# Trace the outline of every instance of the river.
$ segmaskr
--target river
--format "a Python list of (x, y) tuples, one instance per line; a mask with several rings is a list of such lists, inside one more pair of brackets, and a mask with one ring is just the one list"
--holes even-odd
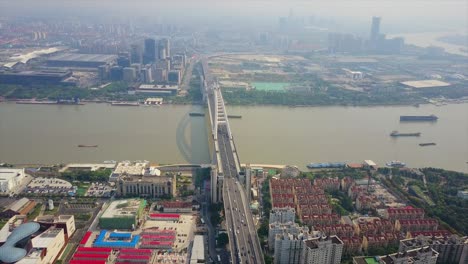
[[(242, 163), (293, 164), (305, 169), (306, 163), (336, 161), (357, 162), (368, 158), (382, 165), (389, 160), (402, 160), (412, 167), (430, 166), (468, 172), (468, 104), (455, 104), (436, 107), (435, 105), (382, 107), (318, 107), (298, 108), (263, 106), (227, 106), (228, 114), (242, 115), (242, 119), (231, 119), (230, 122)], [(115, 107), (103, 104), (89, 104), (82, 106), (36, 105), (19, 105), (11, 103), (0, 103), (0, 161), (18, 164), (79, 162), (101, 162), (105, 160), (148, 160), (159, 164), (176, 163), (209, 163), (209, 158), (206, 122), (203, 117), (189, 117), (188, 112), (199, 112), (204, 110), (202, 106), (167, 105), (159, 107)], [(440, 119), (433, 123), (399, 123), (399, 115), (419, 115), (436, 114)], [(421, 132), (421, 137), (393, 138), (388, 135), (394, 130), (405, 132)], [(98, 144), (99, 148), (78, 148), (77, 144)], [(437, 146), (419, 147), (421, 142), (436, 142)]]
[(414, 33), (410, 33), (389, 35), (390, 38), (397, 37), (402, 37), (405, 39), (405, 43), (410, 44), (421, 47), (435, 46), (444, 48), (446, 52), (454, 54), (468, 56), (468, 46), (458, 45), (448, 43), (438, 40), (439, 36), (440, 37), (455, 35), (466, 35), (466, 31), (455, 31), (453, 32), (436, 32)]

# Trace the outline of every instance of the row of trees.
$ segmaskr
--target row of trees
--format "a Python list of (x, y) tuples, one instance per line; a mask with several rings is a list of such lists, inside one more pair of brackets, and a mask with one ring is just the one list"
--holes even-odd
[(107, 182), (112, 171), (111, 169), (101, 169), (103, 170), (91, 171), (75, 171), (65, 172), (61, 174), (61, 177), (69, 181), (78, 181), (83, 182), (81, 181), (98, 182)]

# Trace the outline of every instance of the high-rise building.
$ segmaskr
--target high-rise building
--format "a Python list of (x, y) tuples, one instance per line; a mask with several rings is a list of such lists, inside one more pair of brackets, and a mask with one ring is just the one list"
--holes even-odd
[(136, 44), (132, 44), (131, 47), (131, 63), (141, 63), (143, 62), (142, 57), (142, 53), (141, 48), (140, 46)]
[(130, 67), (131, 63), (130, 58), (130, 54), (128, 53), (120, 53), (118, 59), (117, 57), (117, 62), (118, 66), (123, 67)]
[(401, 240), (400, 239), (399, 252), (406, 252), (406, 251), (423, 247), (429, 246), (433, 249), (439, 253), (437, 263), (459, 263), (461, 264), (468, 263), (468, 237), (460, 237), (456, 235), (449, 236), (451, 237), (443, 236), (436, 237), (428, 236), (418, 236), (418, 237)]
[(122, 80), (123, 76), (123, 68), (119, 66), (115, 66), (110, 69), (110, 79), (114, 81), (118, 81)]
[(213, 165), (211, 168), (211, 202), (213, 203), (217, 203), (222, 201), (222, 189), (224, 177), (223, 174), (218, 174), (217, 168)]
[(307, 236), (303, 234), (296, 235), (286, 232), (282, 232), (284, 233), (277, 234), (275, 238), (274, 247), (274, 264), (299, 264), (303, 263), (302, 260), (302, 253), (304, 245), (303, 239), (307, 239)]
[(381, 17), (373, 17), (372, 20), (371, 32), (370, 36), (370, 40), (371, 42), (375, 42), (377, 40), (380, 33), (380, 27)]
[[(284, 223), (274, 222), (276, 223), (270, 223), (269, 225), (268, 244), (270, 248), (271, 249), (275, 249), (275, 243), (278, 234), (282, 234), (285, 233), (293, 235), (297, 237), (298, 236), (302, 234), (301, 238), (302, 237), (306, 237), (307, 239), (309, 232), (309, 228), (306, 226), (301, 226), (296, 223), (292, 222), (288, 222)], [(276, 255), (276, 250), (275, 253)]]
[(151, 64), (155, 62), (157, 57), (156, 40), (151, 38), (147, 38), (149, 39), (145, 39), (144, 44), (144, 48), (143, 63), (147, 64)]
[(98, 68), (98, 74), (99, 78), (101, 81), (109, 79), (109, 65), (107, 64), (103, 65), (100, 65)]
[(144, 83), (151, 83), (153, 82), (152, 73), (151, 67), (143, 67), (141, 71), (141, 81)]
[(136, 77), (136, 73), (135, 68), (130, 67), (127, 67), (123, 68), (123, 80), (127, 82), (132, 82), (134, 81)]
[(154, 74), (154, 78), (155, 82), (160, 83), (166, 82), (167, 80), (167, 73), (165, 69), (159, 68), (155, 68)]
[(159, 59), (168, 59), (171, 57), (170, 46), (170, 40), (166, 38), (162, 38), (164, 39), (159, 40), (158, 46), (159, 52)]
[[(422, 247), (402, 252), (395, 253), (383, 256), (363, 257), (353, 257), (353, 264), (366, 264), (370, 263), (387, 264), (436, 264), (438, 259), (439, 253), (430, 247)], [(442, 262), (445, 263), (450, 263), (448, 262)]]
[(169, 83), (176, 84), (180, 84), (181, 80), (180, 71), (178, 70), (172, 70), (168, 72), (167, 77)]
[(273, 223), (277, 222), (280, 223), (295, 222), (295, 209), (291, 207), (284, 207), (282, 208), (273, 208), (270, 213), (269, 219), (269, 223)]
[(303, 249), (302, 254), (301, 264), (340, 264), (343, 250), (343, 243), (337, 236), (323, 237), (321, 236), (304, 241), (304, 245)]

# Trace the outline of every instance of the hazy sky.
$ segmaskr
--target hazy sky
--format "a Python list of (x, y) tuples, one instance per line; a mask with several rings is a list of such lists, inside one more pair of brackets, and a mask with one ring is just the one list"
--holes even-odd
[(128, 17), (132, 18), (140, 16), (158, 17), (167, 21), (171, 20), (180, 21), (203, 19), (239, 19), (258, 20), (259, 22), (276, 21), (279, 16), (287, 16), (291, 9), (296, 16), (331, 17), (338, 21), (351, 21), (355, 23), (369, 23), (371, 16), (383, 16), (382, 27), (395, 28), (422, 28), (438, 30), (442, 28), (467, 29), (468, 0), (310, 0), (306, 1), (300, 0), (223, 0), (106, 0), (0, 0), (0, 17), (4, 15), (19, 14), (26, 16), (33, 15), (51, 15), (62, 14), (66, 15), (107, 16), (124, 18)]

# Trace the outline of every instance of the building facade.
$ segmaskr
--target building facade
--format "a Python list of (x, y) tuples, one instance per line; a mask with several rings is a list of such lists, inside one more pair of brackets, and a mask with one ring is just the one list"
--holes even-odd
[(337, 264), (341, 263), (341, 259), (343, 251), (343, 242), (339, 238), (335, 236), (329, 237), (319, 237), (311, 239), (304, 241), (304, 246), (302, 256), (302, 260), (301, 264)]

